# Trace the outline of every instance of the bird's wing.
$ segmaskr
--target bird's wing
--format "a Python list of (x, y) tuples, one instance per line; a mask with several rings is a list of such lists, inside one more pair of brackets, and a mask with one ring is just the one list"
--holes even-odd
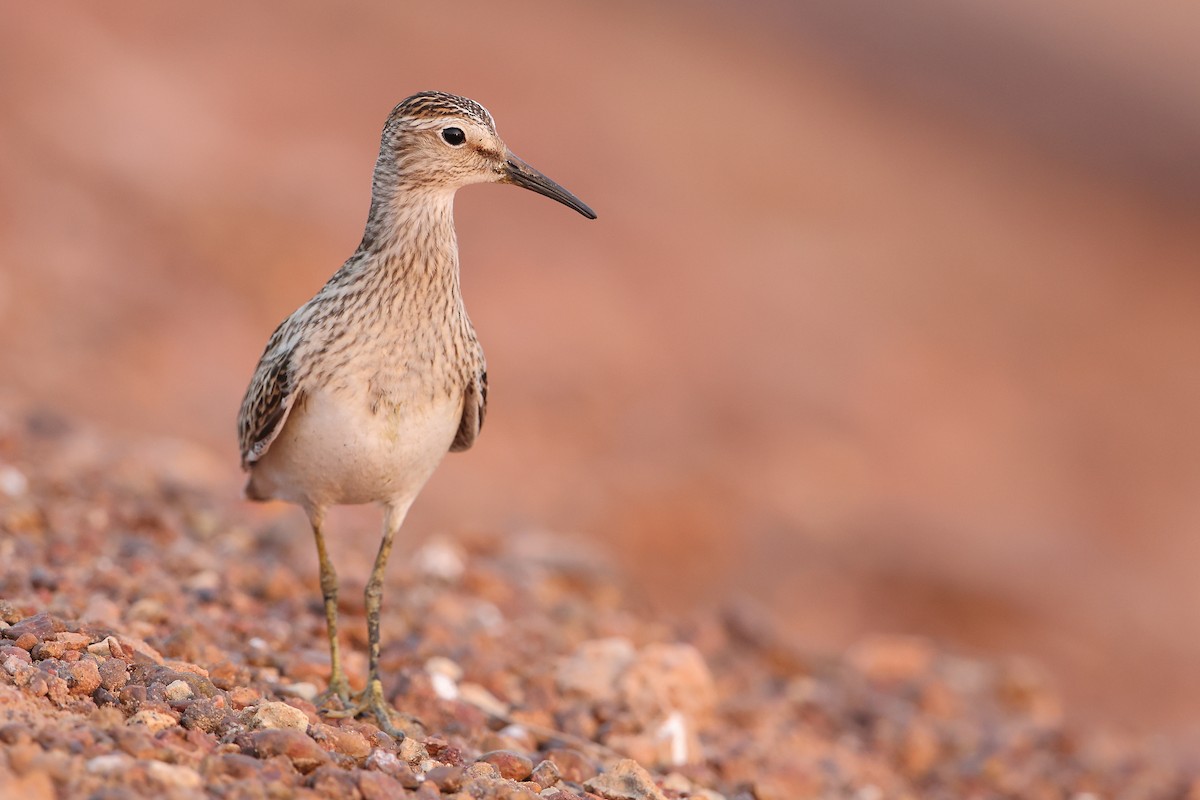
[(296, 341), (287, 335), (291, 317), (276, 329), (266, 347), (243, 399), (238, 419), (238, 430), (243, 469), (248, 469), (264, 455), (282, 428), (296, 399), (292, 359)]
[(486, 414), (488, 387), (486, 366), (482, 364), (465, 391), (462, 417), (456, 436), (450, 448), (450, 452), (457, 452), (467, 450), (472, 446), (482, 427)]

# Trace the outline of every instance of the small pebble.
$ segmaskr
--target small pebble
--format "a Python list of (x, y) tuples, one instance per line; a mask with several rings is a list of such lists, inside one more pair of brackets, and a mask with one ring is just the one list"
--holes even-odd
[(279, 695), (299, 697), (313, 703), (319, 694), (319, 688), (313, 683), (305, 681), (282, 685), (277, 689)]
[(27, 477), (16, 466), (6, 465), (0, 468), (0, 491), (12, 498), (19, 497), (27, 492), (29, 486)]
[(370, 771), (358, 771), (357, 776), (357, 787), (365, 800), (389, 800), (405, 796), (405, 789), (396, 779), (385, 773)]
[(509, 712), (509, 706), (497, 698), (482, 685), (471, 682), (465, 682), (458, 685), (459, 699), (491, 715), (498, 717), (505, 717)]
[(461, 789), (464, 772), (464, 768), (460, 766), (437, 766), (427, 772), (426, 780), (433, 783), (443, 793), (455, 793)]
[(193, 767), (177, 764), (171, 764), (156, 760), (152, 760), (146, 764), (147, 772), (152, 779), (166, 787), (182, 789), (199, 789), (204, 781), (201, 776)]
[(411, 766), (418, 766), (430, 757), (428, 751), (424, 744), (420, 742), (414, 737), (407, 737), (399, 744), (399, 757)]
[(585, 788), (609, 800), (667, 800), (646, 769), (631, 759), (622, 759), (611, 766), (601, 774), (584, 782)]
[(143, 709), (132, 716), (127, 720), (127, 725), (141, 725), (153, 733), (168, 729), (177, 725), (177, 720), (171, 715), (165, 712), (153, 709)]
[(86, 762), (85, 769), (91, 773), (103, 775), (127, 771), (134, 761), (129, 755), (122, 753), (113, 753), (93, 757)]
[(329, 762), (330, 756), (320, 745), (302, 731), (291, 729), (268, 729), (253, 733), (250, 738), (250, 745), (253, 752), (260, 758), (266, 759), (275, 756), (285, 756), (300, 773), (310, 773), (321, 765)]
[(307, 730), (309, 723), (308, 714), (284, 702), (261, 702), (253, 715), (252, 722), (254, 727), (266, 729), (291, 729), (301, 731)]
[(581, 783), (586, 779), (597, 774), (598, 768), (596, 764), (584, 754), (576, 750), (565, 748), (559, 748), (548, 751), (545, 755), (546, 760), (552, 762), (559, 772), (563, 780), (575, 783)]
[(533, 770), (533, 764), (532, 760), (518, 753), (505, 750), (496, 750), (481, 755), (477, 761), (489, 763), (496, 767), (502, 777), (509, 780), (522, 781), (529, 777)]
[(174, 703), (182, 701), (193, 697), (193, 691), (190, 685), (186, 682), (182, 680), (175, 680), (168, 684), (164, 690), (164, 694), (168, 702)]
[(561, 780), (561, 775), (555, 764), (551, 761), (543, 760), (534, 767), (530, 775), (530, 780), (537, 784), (543, 789), (549, 788), (557, 783)]

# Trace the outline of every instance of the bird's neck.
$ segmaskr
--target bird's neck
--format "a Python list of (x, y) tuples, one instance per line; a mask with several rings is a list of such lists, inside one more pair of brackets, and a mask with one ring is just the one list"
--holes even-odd
[(416, 261), (452, 259), (457, 266), (457, 247), (453, 216), (453, 191), (412, 187), (401, 184), (382, 191), (377, 184), (372, 194), (372, 201), (359, 252), (374, 258), (399, 255), (417, 256)]
[(401, 325), (409, 318), (465, 318), (459, 280), (457, 245), (453, 221), (453, 193), (401, 189), (387, 194), (375, 192), (363, 238), (357, 251), (331, 279), (324, 292), (331, 296), (343, 294), (351, 298), (371, 297), (371, 306), (393, 309), (386, 317)]

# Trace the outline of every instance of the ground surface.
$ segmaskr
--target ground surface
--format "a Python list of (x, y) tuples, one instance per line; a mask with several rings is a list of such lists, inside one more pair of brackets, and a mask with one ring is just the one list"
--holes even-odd
[[(185, 438), (211, 448), (236, 493), (234, 415), (257, 358), (275, 325), (318, 289), (360, 241), (381, 123), (398, 99), (423, 88), (452, 89), (485, 103), (512, 149), (594, 206), (597, 222), (514, 187), (468, 187), (456, 201), (466, 303), (487, 353), (491, 392), (487, 429), (470, 453), (447, 459), (411, 512), (414, 532), (528, 524), (593, 536), (645, 590), (682, 608), (751, 593), (802, 640), (839, 652), (869, 631), (918, 632), (975, 652), (1031, 654), (1050, 669), (1076, 712), (1148, 730), (1200, 736), (1199, 425), (1200, 261), (1200, 4), (1082, 0), (964, 3), (957, 0), (599, 3), (352, 3), (293, 0), (288, 11), (230, 0), (168, 5), (144, 0), (13, 3), (0, 35), (0, 388), (113, 428)], [(282, 518), (297, 531), (296, 564), (312, 563), (295, 516)], [(369, 551), (377, 520), (356, 525)]]
[[(564, 536), (517, 535), (431, 541), (392, 564), (383, 620), (385, 683), (409, 737), (397, 744), (368, 721), (323, 719), (311, 702), (329, 675), (313, 555), (205, 484), (206, 459), (175, 443), (117, 444), (56, 416), (0, 412), (0, 783), (13, 798), (381, 797), (736, 798), (1180, 798), (1200, 796), (1195, 772), (1142, 743), (1071, 729), (1037, 668), (1027, 663), (983, 663), (956, 656), (922, 640), (872, 636), (836, 658), (804, 653), (747, 608), (664, 623), (639, 609), (639, 587), (628, 585), (597, 553)], [(344, 575), (342, 614), (352, 676), (363, 674), (362, 575)]]

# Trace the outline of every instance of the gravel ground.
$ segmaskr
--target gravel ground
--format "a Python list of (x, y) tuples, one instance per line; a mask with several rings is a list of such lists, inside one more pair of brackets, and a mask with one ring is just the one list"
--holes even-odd
[[(1034, 665), (967, 660), (920, 639), (882, 635), (864, 639), (842, 655), (816, 658), (779, 637), (765, 618), (745, 609), (666, 622), (645, 612), (604, 559), (559, 537), (512, 535), (433, 541), (390, 567), (383, 622), (385, 688), (402, 715), (407, 738), (397, 743), (368, 721), (321, 718), (312, 702), (329, 673), (316, 569), (205, 475), (204, 459), (172, 443), (118, 444), (51, 415), (0, 413), (0, 796), (7, 798), (437, 798), (758, 798), (1200, 798), (1197, 774), (1142, 742), (1067, 726), (1059, 700)], [(352, 680), (365, 674), (363, 607), (345, 575), (342, 610)]]

